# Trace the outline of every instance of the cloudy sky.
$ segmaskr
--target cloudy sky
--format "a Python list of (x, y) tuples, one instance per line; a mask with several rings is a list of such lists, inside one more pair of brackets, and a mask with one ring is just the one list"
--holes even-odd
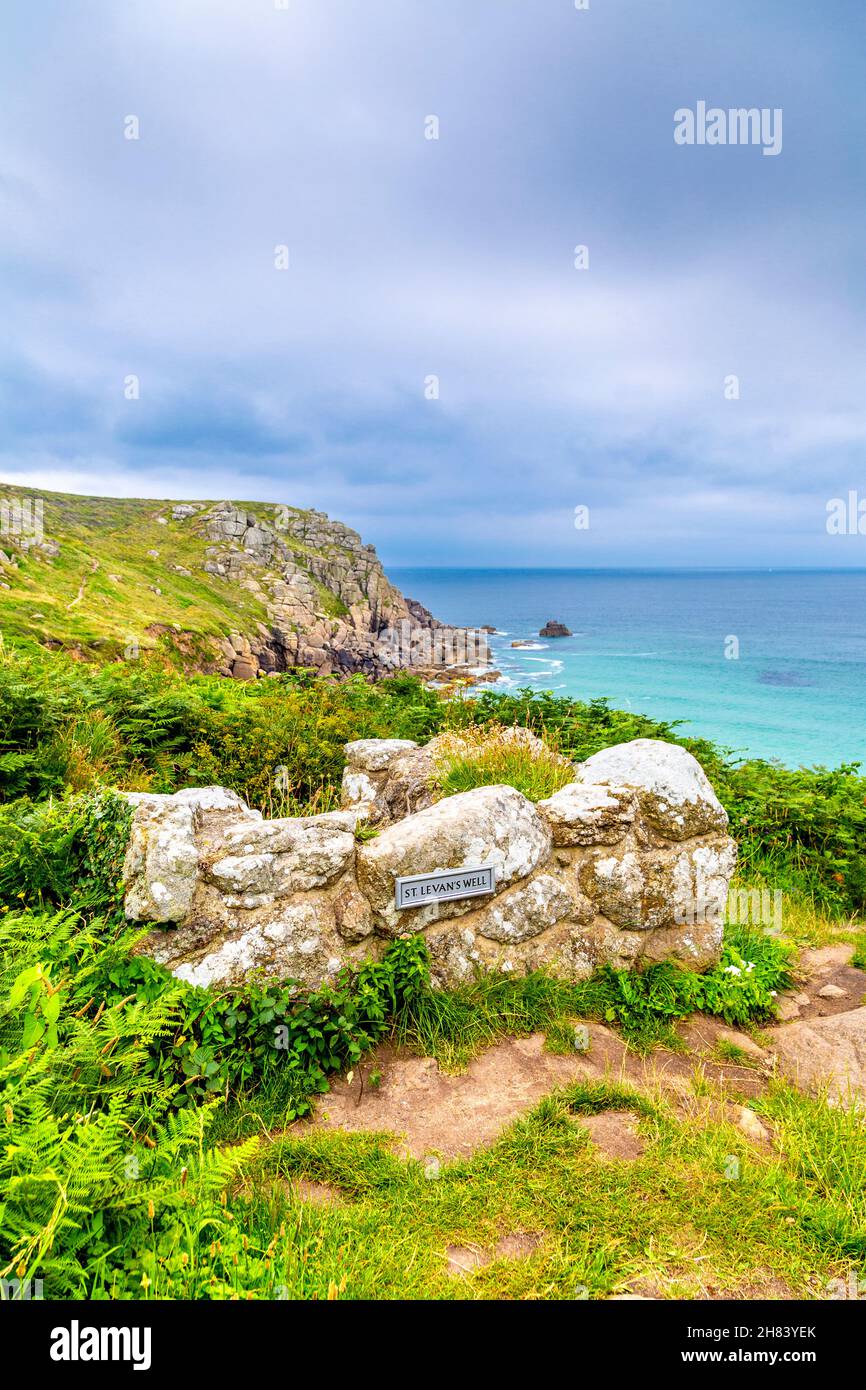
[[(827, 535), (826, 502), (866, 486), (866, 338), (863, 315), (866, 178), (866, 4), (857, 0), (593, 0), (585, 11), (564, 0), (286, 0), (99, 0), (5, 0), (0, 64), (0, 478), (30, 487), (143, 496), (260, 498), (319, 508), (356, 526), (390, 564), (545, 565), (866, 565), (866, 537)], [(782, 109), (783, 151), (773, 158), (756, 146), (677, 146), (673, 112), (698, 105)], [(575, 246), (588, 246), (589, 269), (575, 269)], [(589, 529), (574, 528), (576, 506), (589, 507)]]

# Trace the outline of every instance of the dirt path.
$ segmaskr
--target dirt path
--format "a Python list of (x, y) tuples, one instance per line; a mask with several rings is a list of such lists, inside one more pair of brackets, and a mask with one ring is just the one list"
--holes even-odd
[(77, 594), (75, 598), (70, 603), (66, 605), (67, 611), (81, 602), (84, 594), (88, 578), (99, 570), (100, 564), (98, 560), (94, 558), (91, 562), (89, 571), (86, 571), (81, 580)]
[[(706, 1079), (730, 1093), (730, 1102), (723, 1099), (721, 1110), (748, 1132), (748, 1110), (743, 1120), (741, 1101), (761, 1094), (776, 1066), (803, 1085), (820, 1084), (818, 1065), (825, 1072), (836, 1064), (841, 1079), (834, 1093), (844, 1094), (861, 1055), (866, 1062), (866, 1009), (859, 1007), (866, 991), (866, 973), (849, 966), (852, 947), (835, 946), (802, 953), (800, 981), (784, 1002), (796, 1001), (792, 1021), (767, 1030), (768, 1047), (710, 1017), (698, 1016), (677, 1029), (688, 1049), (685, 1053), (658, 1050), (643, 1059), (629, 1049), (620, 1035), (600, 1024), (589, 1024), (590, 1050), (561, 1056), (546, 1051), (544, 1034), (502, 1040), (473, 1060), (465, 1072), (455, 1075), (441, 1071), (436, 1061), (382, 1045), (349, 1080), (340, 1077), (318, 1105), (314, 1118), (292, 1127), (298, 1135), (311, 1128), (391, 1132), (400, 1136), (399, 1153), (417, 1158), (435, 1154), (444, 1161), (466, 1157), (493, 1143), (509, 1124), (530, 1110), (555, 1089), (577, 1081), (622, 1082), (643, 1093), (655, 1093), (660, 1086), (680, 1110), (687, 1111), (695, 1104), (693, 1077), (696, 1066), (702, 1066)], [(719, 1060), (718, 1044), (734, 1045), (747, 1055), (746, 1066)], [(381, 1082), (374, 1088), (361, 1080), (380, 1071)], [(866, 1096), (866, 1069), (861, 1080)], [(810, 1071), (808, 1057), (817, 1059)]]
[[(660, 1084), (679, 1102), (690, 1095), (695, 1056), (658, 1050), (645, 1059), (631, 1052), (618, 1035), (602, 1025), (589, 1024), (590, 1051), (565, 1057), (546, 1052), (544, 1034), (502, 1040), (473, 1060), (465, 1072), (455, 1075), (442, 1072), (434, 1059), (415, 1056), (384, 1045), (365, 1063), (365, 1076), (377, 1068), (382, 1076), (377, 1088), (362, 1087), (358, 1070), (350, 1083), (341, 1077), (319, 1104), (314, 1119), (292, 1127), (295, 1134), (312, 1127), (353, 1131), (390, 1131), (401, 1136), (400, 1153), (417, 1158), (434, 1153), (445, 1161), (465, 1157), (493, 1143), (510, 1122), (531, 1110), (551, 1091), (576, 1081), (621, 1081), (641, 1091), (655, 1091)], [(750, 1096), (764, 1085), (761, 1073), (751, 1068), (722, 1064), (708, 1058), (705, 1063), (707, 1076)], [(707, 1019), (710, 1046), (722, 1035), (748, 1048), (752, 1041)]]

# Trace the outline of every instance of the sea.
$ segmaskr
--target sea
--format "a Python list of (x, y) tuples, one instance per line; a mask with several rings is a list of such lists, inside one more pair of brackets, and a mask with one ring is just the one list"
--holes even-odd
[[(490, 642), (499, 680), (492, 688), (545, 690), (586, 701), (605, 696), (614, 707), (677, 722), (684, 734), (709, 738), (742, 759), (759, 756), (792, 767), (866, 763), (866, 570), (425, 569), (389, 567), (388, 572), (403, 593), (422, 602), (441, 621), (457, 626), (495, 626)], [(545, 639), (537, 634), (549, 619), (561, 622), (573, 632), (569, 638)], [(513, 641), (530, 641), (530, 647), (513, 648)]]

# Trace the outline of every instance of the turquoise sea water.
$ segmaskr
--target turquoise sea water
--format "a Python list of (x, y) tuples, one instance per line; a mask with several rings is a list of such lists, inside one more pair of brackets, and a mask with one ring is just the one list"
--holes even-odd
[[(866, 768), (866, 571), (814, 571), (464, 570), (392, 568), (388, 571), (404, 593), (423, 602), (442, 621), (456, 625), (494, 624), (502, 633), (490, 639), (504, 688), (527, 686), (585, 699), (607, 696), (614, 706), (662, 718), (688, 721), (683, 730), (710, 738), (742, 754), (773, 758), (791, 766), (862, 761)], [(536, 635), (548, 618), (562, 621), (575, 634), (567, 639), (543, 640)], [(539, 644), (535, 650), (512, 649), (511, 641), (531, 637)], [(726, 640), (738, 638), (739, 659), (725, 659)]]

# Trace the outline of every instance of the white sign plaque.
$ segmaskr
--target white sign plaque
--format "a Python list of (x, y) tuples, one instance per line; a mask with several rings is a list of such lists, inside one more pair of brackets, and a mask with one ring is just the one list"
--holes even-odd
[(397, 909), (419, 907), (433, 902), (459, 899), (492, 894), (495, 890), (495, 866), (489, 865), (479, 867), (437, 871), (429, 874), (398, 877), (395, 884), (395, 901)]

